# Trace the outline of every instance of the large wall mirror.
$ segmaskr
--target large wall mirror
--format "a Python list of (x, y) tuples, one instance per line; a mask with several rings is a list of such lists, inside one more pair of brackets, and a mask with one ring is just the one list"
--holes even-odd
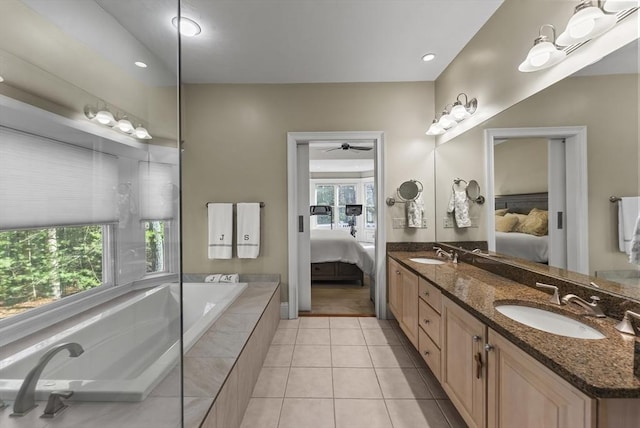
[[(621, 250), (619, 226), (619, 198), (640, 196), (640, 151), (638, 135), (638, 48), (636, 41), (534, 95), (436, 149), (436, 205), (437, 241), (444, 242), (486, 241), (494, 257), (510, 256), (509, 261), (563, 277), (581, 281), (590, 286), (592, 278), (571, 273), (576, 272), (595, 277), (594, 282), (607, 291), (640, 300), (640, 266), (629, 263), (629, 255)], [(447, 227), (445, 221), (452, 180), (459, 176), (476, 179), (486, 187), (487, 203), (482, 206), (471, 204), (472, 228)]]

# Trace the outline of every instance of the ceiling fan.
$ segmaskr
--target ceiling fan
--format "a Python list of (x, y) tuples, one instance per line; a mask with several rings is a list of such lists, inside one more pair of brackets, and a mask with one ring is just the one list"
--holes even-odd
[(340, 147), (336, 147), (325, 151), (326, 152), (337, 150), (352, 150), (367, 151), (372, 150), (372, 147), (354, 146), (351, 145), (347, 142), (343, 142)]

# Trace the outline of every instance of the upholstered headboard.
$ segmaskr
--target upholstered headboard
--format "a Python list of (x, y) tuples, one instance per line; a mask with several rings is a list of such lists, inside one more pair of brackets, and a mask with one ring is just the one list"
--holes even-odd
[(517, 194), (511, 195), (500, 195), (495, 197), (495, 209), (501, 209), (508, 208), (509, 212), (525, 214), (528, 214), (531, 209), (536, 208), (543, 210), (548, 210), (548, 192), (542, 192), (540, 193)]

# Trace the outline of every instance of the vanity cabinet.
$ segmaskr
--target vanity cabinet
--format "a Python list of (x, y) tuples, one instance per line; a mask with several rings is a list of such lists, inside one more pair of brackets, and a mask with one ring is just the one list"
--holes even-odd
[(471, 428), (486, 428), (486, 371), (484, 343), (485, 343), (487, 327), (473, 316), (444, 296), (442, 300), (442, 346), (441, 383), (443, 388), (467, 424)]
[(566, 382), (516, 346), (493, 330), (489, 329), (487, 353), (489, 371), (488, 382), (488, 426), (494, 428), (537, 428), (541, 427), (550, 428), (583, 427), (588, 428), (595, 427), (595, 400), (591, 399)]
[(442, 295), (439, 289), (424, 279), (419, 277), (418, 287), (419, 291), (418, 308), (419, 315), (418, 322), (419, 329), (418, 334), (418, 340), (419, 344), (418, 349), (422, 357), (437, 379), (441, 381), (441, 321)]
[(388, 265), (387, 273), (388, 279), (388, 305), (390, 310), (397, 320), (401, 320), (402, 306), (402, 285), (401, 268), (398, 263), (394, 259), (388, 258)]
[(389, 308), (398, 321), (401, 328), (413, 345), (418, 349), (418, 317), (419, 313), (418, 304), (418, 276), (409, 271), (390, 258), (389, 260), (388, 269), (389, 282)]

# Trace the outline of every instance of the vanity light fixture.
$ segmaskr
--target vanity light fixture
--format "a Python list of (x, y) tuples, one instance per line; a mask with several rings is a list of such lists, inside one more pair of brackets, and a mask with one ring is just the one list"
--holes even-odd
[(152, 137), (144, 126), (137, 120), (138, 125), (135, 128), (133, 124), (126, 114), (121, 114), (116, 117), (109, 109), (104, 102), (104, 107), (95, 108), (91, 106), (85, 106), (84, 113), (89, 120), (94, 121), (108, 127), (139, 139), (145, 140), (152, 139)]
[(118, 122), (114, 127), (125, 133), (131, 133), (134, 129), (134, 127), (132, 123), (128, 120), (126, 116), (125, 115), (122, 119), (118, 120)]
[(115, 125), (116, 123), (115, 119), (112, 113), (107, 110), (101, 110), (96, 113), (95, 118), (98, 122), (104, 125), (111, 126)]
[[(517, 69), (522, 72), (531, 72), (541, 70), (552, 66), (560, 62), (566, 58), (566, 52), (558, 48), (555, 42), (555, 26), (548, 24), (540, 26), (539, 35), (534, 41), (534, 45), (529, 51), (527, 56)], [(552, 41), (548, 41), (547, 36), (543, 35), (542, 32), (545, 27), (551, 28), (553, 37)]]
[(450, 113), (450, 112), (451, 111), (447, 110), (447, 106), (453, 106), (450, 104), (446, 106), (442, 113), (438, 121), (439, 124), (443, 129), (447, 130), (452, 128), (456, 126), (457, 122)]
[[(450, 115), (455, 121), (459, 122), (471, 116), (477, 109), (477, 99), (473, 97), (470, 101), (465, 93), (460, 93), (457, 97), (455, 101), (451, 110)], [(464, 95), (465, 100), (464, 105), (460, 100), (460, 96)]]
[(133, 133), (136, 138), (143, 139), (152, 139), (152, 136), (148, 133), (147, 129), (142, 126), (143, 125), (138, 125), (133, 132)]
[(188, 37), (193, 37), (201, 33), (201, 28), (199, 24), (193, 20), (182, 16), (179, 20), (177, 16), (172, 18), (172, 23), (174, 27), (179, 29), (181, 35)]
[(592, 0), (582, 0), (575, 8), (574, 14), (569, 21), (564, 32), (559, 35), (557, 39), (557, 44), (564, 46), (568, 46), (590, 40), (603, 34), (615, 26), (617, 19), (615, 15), (606, 15), (601, 8), (593, 5)]
[(438, 119), (434, 118), (434, 119), (431, 125), (427, 131), (426, 130), (426, 135), (431, 135), (429, 136), (436, 135), (440, 135), (445, 133), (446, 132), (444, 128), (438, 123)]
[(434, 60), (436, 56), (434, 53), (427, 53), (421, 57), (422, 61), (427, 62)]

